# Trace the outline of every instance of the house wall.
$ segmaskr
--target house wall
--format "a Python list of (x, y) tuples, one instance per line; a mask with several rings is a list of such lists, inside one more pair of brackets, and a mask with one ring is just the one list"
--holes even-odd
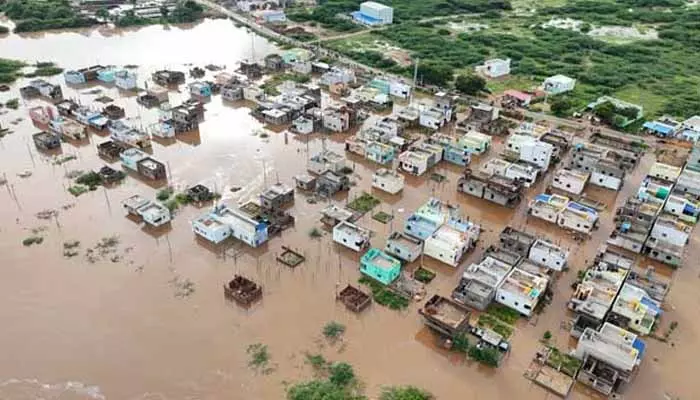
[(535, 217), (539, 218), (552, 223), (557, 223), (558, 218), (558, 214), (555, 210), (548, 208), (543, 208), (545, 207), (540, 208), (536, 206), (530, 208), (530, 214)]
[(355, 251), (360, 251), (368, 245), (369, 245), (369, 241), (365, 240), (362, 236), (356, 232), (350, 232), (344, 229), (339, 229), (340, 226), (345, 225), (341, 223), (334, 227), (333, 232), (333, 241), (351, 249)]
[(386, 285), (390, 284), (392, 282), (397, 279), (400, 273), (400, 267), (388, 269), (381, 268), (374, 265), (370, 263), (366, 263), (361, 261), (361, 266), (360, 271), (365, 274), (378, 281)]
[(487, 186), (484, 191), (483, 198), (494, 203), (504, 206), (508, 205), (512, 201), (511, 197), (503, 195), (502, 193), (495, 191)]
[(613, 190), (619, 190), (622, 184), (622, 180), (618, 177), (607, 175), (601, 172), (594, 170), (591, 175), (590, 182), (591, 184)]
[(422, 175), (426, 172), (428, 167), (427, 163), (427, 159), (407, 158), (403, 158), (399, 157), (400, 163), (400, 168), (405, 171), (411, 174), (418, 176)]
[(194, 221), (192, 225), (194, 233), (213, 243), (218, 244), (226, 239), (231, 236), (231, 229), (224, 225), (218, 225), (213, 229), (205, 225), (199, 221)]
[(553, 251), (549, 251), (546, 248), (533, 246), (530, 250), (528, 254), (528, 259), (540, 265), (542, 265), (550, 269), (557, 271), (562, 271), (566, 267), (567, 263), (566, 257), (562, 257), (559, 252)]
[(379, 189), (391, 194), (395, 194), (401, 191), (404, 187), (404, 183), (398, 179), (394, 179), (393, 177), (378, 176), (374, 175), (372, 182), (372, 187)]
[(458, 165), (463, 166), (467, 166), (470, 162), (470, 156), (469, 151), (449, 147), (444, 150), (444, 159), (448, 162)]
[(585, 181), (583, 181), (571, 178), (568, 176), (555, 176), (552, 182), (552, 186), (567, 192), (575, 194), (581, 194), (585, 187)]
[(659, 240), (666, 241), (672, 244), (679, 246), (684, 246), (688, 241), (688, 234), (680, 231), (668, 226), (657, 224), (655, 224), (651, 231), (651, 236)]
[(585, 219), (580, 217), (576, 214), (564, 211), (559, 216), (557, 223), (560, 227), (567, 228), (579, 232), (590, 234), (593, 228), (593, 224)]
[(410, 248), (402, 245), (396, 241), (388, 240), (384, 250), (397, 258), (398, 258), (407, 262), (413, 262), (421, 255), (422, 249), (420, 245)]
[(433, 234), (439, 227), (439, 226), (428, 223), (426, 220), (419, 219), (421, 223), (417, 223), (414, 216), (410, 216), (406, 221), (404, 225), (404, 233), (417, 238), (424, 240)]
[(458, 265), (460, 260), (466, 251), (466, 246), (462, 245), (453, 248), (446, 243), (440, 240), (429, 237), (425, 241), (423, 251), (425, 255), (451, 266), (455, 267)]
[(523, 180), (523, 185), (528, 188), (535, 183), (537, 176), (536, 172), (529, 174), (525, 173), (519, 169), (514, 168), (510, 165), (505, 171), (504, 176), (511, 179), (519, 179)]
[(460, 179), (458, 185), (458, 189), (462, 192), (474, 196), (478, 198), (483, 198), (485, 191), (486, 185), (484, 182), (471, 179)]
[(528, 316), (532, 314), (534, 308), (537, 303), (536, 301), (531, 301), (530, 299), (520, 295), (507, 290), (503, 290), (499, 288), (496, 292), (495, 301), (500, 304), (504, 305), (518, 312), (523, 315)]
[(613, 238), (608, 239), (608, 243), (633, 252), (639, 254), (643, 251), (643, 244), (636, 240), (633, 240), (627, 237), (618, 234)]
[(653, 249), (647, 249), (648, 253), (646, 255), (650, 258), (661, 262), (674, 267), (680, 267), (683, 263), (683, 258), (676, 255), (657, 250)]

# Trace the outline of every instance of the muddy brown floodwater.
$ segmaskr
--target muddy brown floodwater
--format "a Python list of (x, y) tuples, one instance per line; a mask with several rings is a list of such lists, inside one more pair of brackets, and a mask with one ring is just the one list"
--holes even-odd
[[(27, 119), (27, 107), (43, 103), (39, 99), (1, 116), (0, 121), (15, 132), (0, 140), (0, 173), (6, 174), (9, 183), (0, 189), (0, 355), (0, 399), (283, 399), (285, 383), (311, 378), (311, 369), (304, 364), (305, 352), (321, 353), (327, 358), (352, 363), (371, 396), (376, 396), (382, 385), (413, 384), (429, 390), (440, 399), (552, 399), (556, 397), (522, 377), (545, 331), (551, 330), (560, 349), (570, 344), (568, 332), (559, 329), (560, 323), (570, 318), (565, 309), (571, 282), (611, 232), (614, 207), (635, 191), (654, 158), (649, 152), (619, 194), (596, 190), (590, 195), (607, 202), (600, 229), (580, 246), (556, 226), (526, 219), (525, 203), (513, 211), (456, 193), (460, 170), (443, 164), (436, 169), (449, 179), (439, 184), (424, 178), (408, 177), (403, 194), (392, 196), (371, 190), (371, 172), (379, 167), (352, 156), (356, 185), (347, 196), (333, 199), (342, 204), (365, 189), (384, 201), (377, 209), (395, 213), (394, 223), (383, 225), (367, 214), (359, 223), (376, 232), (371, 244), (382, 248), (391, 229), (399, 229), (406, 215), (432, 195), (460, 205), (465, 215), (481, 223), (485, 230), (478, 248), (456, 269), (425, 260), (439, 275), (428, 287), (428, 294), (449, 295), (465, 266), (477, 260), (507, 223), (550, 238), (571, 250), (571, 269), (558, 281), (553, 302), (539, 318), (518, 321), (511, 353), (499, 369), (493, 370), (456, 360), (438, 347), (436, 337), (422, 325), (417, 302), (401, 313), (375, 304), (358, 316), (334, 301), (336, 288), (357, 281), (359, 255), (334, 245), (328, 232), (319, 239), (309, 239), (308, 230), (319, 225), (319, 212), (327, 203), (308, 204), (299, 192), (292, 210), (298, 224), (254, 251), (236, 244), (225, 251), (196, 241), (189, 222), (205, 210), (186, 205), (167, 228), (154, 232), (125, 217), (118, 203), (135, 192), (152, 199), (158, 189), (131, 175), (117, 188), (99, 189), (76, 198), (67, 192), (66, 171), (95, 169), (106, 163), (96, 155), (95, 145), (106, 138), (95, 131), (85, 145), (63, 144), (62, 152), (78, 158), (58, 166), (36, 151), (30, 139), (35, 129)], [(305, 139), (274, 132), (266, 140), (252, 134), (262, 128), (245, 107), (224, 105), (217, 95), (207, 105), (205, 120), (198, 131), (167, 143), (153, 142), (153, 155), (169, 164), (170, 184), (179, 189), (201, 181), (223, 193), (225, 202), (234, 203), (253, 198), (266, 184), (279, 180), (291, 185), (293, 176), (304, 171), (306, 158), (323, 147), (320, 135)], [(1, 56), (31, 60), (53, 60), (69, 68), (94, 63), (140, 65), (141, 80), (154, 68), (167, 67), (186, 70), (185, 63), (232, 65), (251, 53), (251, 36), (227, 20), (207, 21), (186, 29), (153, 27), (126, 32), (49, 33), (25, 38), (13, 35), (0, 40)], [(698, 239), (693, 237), (686, 266), (678, 272), (666, 303), (661, 330), (674, 320), (679, 324), (668, 345), (648, 338), (648, 353), (638, 377), (627, 394), (628, 399), (663, 399), (665, 392), (682, 399), (700, 399), (700, 383), (694, 374), (700, 367), (698, 264)], [(224, 300), (221, 285), (239, 272), (261, 283), (264, 289), (263, 301), (246, 311)], [(125, 108), (135, 124), (146, 125), (158, 116), (137, 106), (134, 97), (120, 97), (116, 89), (102, 88), (101, 94), (85, 94), (89, 88), (64, 88), (68, 96), (87, 104), (103, 93)], [(275, 371), (264, 376), (247, 367), (246, 347), (256, 342), (268, 345)], [(328, 346), (320, 339), (322, 326), (333, 319), (347, 325), (344, 345)], [(302, 250), (307, 260), (293, 270), (274, 261), (284, 245)], [(115, 235), (120, 239), (114, 251), (89, 262), (84, 254), (102, 238)], [(77, 257), (63, 257), (63, 243), (80, 240)], [(45, 239), (42, 244), (24, 247), (21, 241), (35, 230)], [(58, 218), (41, 221), (34, 215), (43, 209), (59, 209)], [(329, 137), (326, 146), (342, 153), (344, 135)], [(261, 38), (254, 38), (259, 55), (275, 49)], [(589, 392), (577, 388), (570, 398), (591, 399)], [(16, 96), (19, 83), (8, 93), (0, 94), (0, 102)], [(527, 192), (530, 198), (543, 189), (544, 181)], [(190, 282), (195, 286), (191, 294), (182, 291)], [(171, 104), (184, 95), (171, 92)], [(501, 140), (487, 157), (498, 153)], [(17, 177), (28, 169), (31, 177)]]

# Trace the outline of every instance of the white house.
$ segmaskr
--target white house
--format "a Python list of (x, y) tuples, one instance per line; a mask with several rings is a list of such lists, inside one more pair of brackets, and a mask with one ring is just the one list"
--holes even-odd
[(292, 125), (293, 131), (299, 134), (305, 135), (313, 133), (314, 129), (314, 122), (311, 118), (304, 116), (300, 116), (294, 120), (293, 119)]
[(528, 204), (528, 213), (533, 216), (552, 223), (557, 223), (560, 212), (564, 210), (569, 201), (568, 197), (556, 195), (539, 194)]
[(440, 110), (433, 108), (428, 108), (420, 111), (419, 118), (419, 125), (431, 129), (436, 130), (440, 128), (444, 125), (445, 121), (444, 113)]
[(335, 173), (340, 173), (346, 166), (346, 160), (344, 156), (329, 150), (324, 150), (312, 156), (307, 163), (307, 170), (311, 172), (319, 175), (328, 170), (329, 170)]
[(333, 241), (358, 252), (370, 246), (370, 231), (346, 221), (340, 221), (333, 229)]
[(487, 77), (492, 78), (498, 78), (510, 74), (511, 63), (511, 59), (490, 59), (485, 61), (483, 65), (476, 66), (475, 69), (476, 73), (481, 74)]
[(423, 247), (423, 242), (419, 239), (410, 236), (398, 231), (394, 231), (387, 239), (387, 242), (385, 247), (385, 251), (396, 257), (408, 262), (413, 262), (421, 255)]
[(533, 312), (536, 306), (545, 293), (549, 279), (544, 275), (537, 274), (523, 270), (515, 267), (506, 277), (497, 289), (495, 301), (517, 311), (521, 314), (529, 317)]
[(590, 234), (595, 227), (599, 218), (597, 212), (593, 209), (572, 201), (570, 201), (567, 205), (565, 209), (561, 211), (558, 217), (557, 224), (561, 227), (570, 229), (581, 233)]
[(400, 169), (413, 175), (420, 176), (426, 172), (429, 167), (429, 162), (430, 154), (418, 151), (409, 150), (400, 154), (398, 158)]
[(330, 70), (322, 75), (319, 81), (320, 84), (324, 85), (329, 86), (337, 84), (347, 84), (354, 83), (356, 79), (353, 69), (339, 68), (341, 67), (332, 66)]
[(665, 214), (658, 217), (651, 231), (650, 236), (660, 241), (664, 241), (676, 246), (685, 246), (687, 243), (692, 232), (692, 227), (681, 221), (677, 217)]
[(554, 95), (570, 91), (574, 89), (576, 81), (575, 79), (562, 75), (556, 75), (551, 77), (546, 78), (543, 84), (543, 90), (549, 94)]
[(676, 182), (682, 171), (682, 168), (666, 164), (659, 162), (655, 162), (650, 169), (649, 173), (647, 175), (655, 178), (670, 182)]
[(372, 187), (386, 192), (391, 194), (395, 194), (399, 192), (404, 188), (405, 180), (404, 176), (392, 170), (381, 168), (376, 171), (372, 176)]
[(431, 235), (425, 239), (423, 252), (427, 256), (431, 257), (451, 266), (456, 267), (462, 259), (463, 255), (471, 249), (478, 238), (480, 227), (468, 222), (464, 223), (461, 221), (455, 223), (451, 220), (439, 228)]
[(582, 171), (561, 168), (555, 172), (552, 182), (552, 187), (574, 194), (579, 195), (582, 193), (590, 176), (590, 173)]
[(114, 73), (115, 78), (115, 86), (120, 89), (125, 90), (131, 90), (136, 89), (137, 85), (137, 73), (129, 70), (121, 70)]
[(243, 96), (244, 100), (253, 101), (259, 100), (257, 99), (264, 94), (263, 90), (258, 87), (254, 86), (244, 86), (243, 89)]
[(171, 215), (169, 209), (165, 206), (157, 202), (148, 202), (148, 204), (138, 208), (137, 211), (138, 215), (140, 215), (145, 223), (154, 227), (158, 227), (167, 223), (171, 221)]
[(227, 225), (221, 222), (211, 213), (207, 213), (195, 219), (192, 223), (193, 231), (198, 235), (215, 244), (220, 243), (231, 236), (232, 231)]
[(613, 190), (620, 190), (626, 175), (626, 171), (613, 162), (606, 160), (599, 160), (594, 167), (589, 180), (591, 184)]
[(492, 141), (491, 136), (472, 130), (468, 132), (463, 136), (459, 140), (460, 145), (466, 150), (471, 153), (478, 154), (482, 154), (486, 152), (491, 147)]
[(393, 20), (393, 8), (373, 1), (368, 1), (360, 4), (360, 10), (352, 13), (351, 14), (354, 20), (365, 25), (379, 25), (392, 24)]
[(333, 132), (343, 132), (349, 129), (349, 114), (340, 110), (334, 109), (327, 109), (323, 112), (322, 121), (323, 127)]
[(629, 283), (625, 283), (622, 287), (615, 302), (612, 307), (611, 312), (620, 316), (627, 322), (626, 328), (643, 335), (649, 335), (656, 320), (661, 314), (661, 308), (659, 302), (655, 300), (643, 289)]
[(230, 208), (225, 205), (220, 205), (215, 207), (212, 211), (198, 218), (192, 223), (194, 233), (214, 243), (219, 243), (230, 236), (242, 241), (252, 247), (257, 247), (267, 241), (268, 237), (268, 226), (266, 223), (257, 221), (241, 210)]
[(683, 221), (695, 224), (697, 221), (700, 214), (700, 202), (675, 194), (671, 194), (667, 199), (664, 205), (664, 211), (676, 216)]
[(143, 197), (139, 195), (133, 195), (126, 199), (121, 202), (122, 207), (131, 215), (138, 215), (138, 209), (150, 203), (150, 201)]
[(531, 136), (513, 134), (509, 138), (506, 145), (506, 151), (517, 154), (519, 160), (525, 161), (533, 164), (544, 170), (548, 169), (554, 152), (554, 147), (548, 143), (539, 141), (539, 140)]
[(562, 271), (567, 265), (568, 253), (569, 252), (543, 239), (537, 239), (532, 245), (528, 253), (528, 258), (535, 263), (543, 266), (555, 271)]
[(535, 183), (537, 179), (539, 173), (538, 169), (531, 165), (526, 164), (518, 162), (513, 163), (507, 167), (503, 175), (508, 178), (515, 180), (522, 180), (524, 187), (529, 187)]
[(122, 152), (119, 156), (121, 162), (123, 166), (137, 172), (137, 166), (138, 162), (150, 156), (142, 151), (135, 148), (129, 148)]

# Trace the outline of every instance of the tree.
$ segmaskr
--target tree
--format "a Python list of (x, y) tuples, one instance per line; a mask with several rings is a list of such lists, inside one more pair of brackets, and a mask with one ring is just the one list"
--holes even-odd
[(413, 386), (398, 386), (392, 387), (384, 388), (380, 396), (379, 400), (430, 400), (434, 398), (431, 393), (428, 392)]
[(467, 337), (465, 333), (461, 333), (457, 335), (456, 335), (453, 340), (452, 350), (459, 352), (466, 353), (468, 353), (467, 352), (469, 348), (469, 342)]
[(95, 13), (96, 16), (102, 19), (106, 19), (109, 17), (109, 13), (107, 9), (105, 8), (99, 8)]
[(331, 365), (330, 370), (329, 381), (334, 384), (343, 387), (347, 386), (354, 381), (355, 377), (354, 372), (352, 366), (346, 363), (342, 362), (338, 362)]
[(167, 6), (164, 5), (160, 7), (160, 12), (162, 17), (166, 19), (167, 19), (169, 14), (169, 10)]
[(453, 68), (448, 65), (440, 63), (426, 63), (419, 66), (419, 75), (422, 76), (423, 80), (426, 84), (430, 84), (438, 86), (445, 86), (453, 77)]
[(559, 117), (564, 117), (568, 115), (570, 110), (573, 105), (570, 99), (566, 96), (557, 96), (552, 99), (550, 107), (551, 112), (555, 115)]
[(362, 397), (359, 398), (353, 395), (343, 388), (325, 380), (314, 380), (305, 382), (293, 385), (287, 392), (287, 400), (307, 400), (311, 399), (334, 400), (349, 400), (362, 399)]
[(457, 90), (468, 95), (476, 95), (480, 92), (486, 90), (486, 81), (482, 78), (478, 76), (469, 74), (471, 75), (459, 75), (456, 80), (455, 85)]

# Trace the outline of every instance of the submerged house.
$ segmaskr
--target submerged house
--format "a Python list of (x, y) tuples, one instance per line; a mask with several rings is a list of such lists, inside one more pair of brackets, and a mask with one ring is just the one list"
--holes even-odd
[(460, 146), (471, 153), (476, 154), (482, 154), (489, 150), (491, 146), (492, 142), (491, 136), (472, 130), (470, 130), (459, 139)]
[(334, 227), (339, 223), (345, 221), (351, 222), (353, 218), (354, 214), (350, 210), (343, 208), (339, 207), (335, 204), (331, 204), (325, 208), (321, 212), (321, 222), (325, 225), (329, 227)]
[(163, 205), (157, 202), (150, 201), (139, 195), (134, 195), (124, 200), (122, 203), (123, 208), (130, 214), (141, 217), (144, 222), (150, 226), (157, 227), (164, 225), (171, 221), (171, 215), (169, 209)]
[(499, 241), (500, 245), (503, 249), (517, 253), (523, 257), (527, 257), (530, 252), (532, 245), (538, 240), (536, 236), (513, 228), (507, 225), (500, 234), (499, 237)]
[(350, 180), (346, 175), (342, 175), (329, 170), (327, 170), (318, 177), (316, 181), (316, 192), (323, 196), (330, 197), (339, 192), (350, 189)]
[(76, 70), (69, 70), (64, 72), (64, 79), (67, 84), (83, 84), (92, 81), (97, 80), (99, 72), (106, 67), (100, 65), (96, 65)]
[(560, 213), (566, 208), (569, 201), (568, 197), (556, 195), (539, 194), (528, 204), (528, 214), (540, 219), (542, 219), (551, 223), (558, 223)]
[(622, 287), (608, 317), (608, 321), (622, 328), (636, 332), (641, 335), (649, 335), (652, 331), (654, 325), (662, 313), (661, 306), (659, 302), (651, 297), (645, 290), (630, 283), (625, 283)]
[(209, 212), (193, 221), (193, 230), (196, 234), (213, 243), (219, 243), (229, 237), (233, 237), (247, 244), (252, 247), (257, 247), (264, 243), (268, 240), (268, 225), (266, 222), (255, 220), (242, 210), (230, 208), (225, 205), (219, 205)]
[(635, 198), (630, 198), (617, 210), (614, 218), (615, 228), (607, 242), (608, 243), (628, 250), (638, 254), (642, 252), (646, 240), (651, 230), (654, 223), (662, 208), (663, 203), (649, 198), (642, 200)]
[(399, 277), (401, 270), (401, 262), (397, 259), (385, 253), (381, 250), (376, 248), (371, 248), (361, 257), (360, 264), (360, 272), (385, 285), (388, 285)]
[(137, 88), (137, 76), (136, 72), (124, 69), (125, 70), (116, 71), (114, 74), (115, 81), (115, 86), (120, 89), (125, 90), (133, 90)]
[(139, 160), (136, 164), (136, 169), (139, 174), (149, 179), (154, 180), (159, 180), (164, 179), (167, 177), (165, 165), (159, 161), (153, 158), (149, 157), (144, 158)]
[(346, 160), (344, 156), (329, 150), (324, 150), (312, 156), (307, 163), (307, 170), (315, 174), (319, 175), (328, 170), (329, 170), (335, 173), (341, 173), (346, 167)]
[(547, 170), (553, 160), (554, 146), (548, 143), (540, 141), (536, 138), (531, 136), (512, 134), (508, 139), (506, 144), (505, 153), (506, 157), (527, 162), (532, 164), (543, 170)]
[(365, 158), (371, 161), (381, 164), (387, 164), (391, 163), (394, 159), (395, 155), (395, 148), (389, 145), (374, 141), (368, 143), (365, 149)]
[(485, 310), (495, 297), (497, 292), (498, 288), (514, 266), (491, 256), (486, 256), (477, 264), (472, 264), (466, 268), (458, 285), (453, 291), (452, 296), (455, 300), (480, 310)]
[(582, 171), (561, 168), (555, 172), (552, 182), (552, 187), (572, 194), (579, 195), (583, 192), (584, 188), (590, 177), (590, 173)]
[(333, 227), (333, 241), (358, 252), (370, 246), (370, 231), (366, 229), (346, 221), (342, 221)]
[(157, 84), (162, 86), (177, 85), (185, 82), (186, 77), (184, 73), (180, 71), (162, 70), (154, 72), (151, 76), (152, 80)]
[(480, 226), (461, 219), (450, 218), (447, 222), (440, 227), (431, 235), (425, 239), (423, 251), (424, 254), (437, 260), (454, 267), (458, 266), (463, 256), (474, 247), (479, 236), (480, 232)]
[(495, 297), (495, 301), (508, 307), (527, 317), (531, 316), (540, 299), (543, 297), (550, 279), (545, 275), (531, 272), (515, 267), (508, 274), (498, 288)]
[(386, 192), (390, 194), (396, 194), (404, 188), (405, 180), (404, 176), (395, 171), (381, 168), (373, 173), (372, 178), (372, 187)]
[(497, 174), (488, 175), (480, 172), (473, 173), (470, 169), (466, 169), (463, 176), (458, 180), (458, 191), (508, 207), (515, 207), (521, 200), (524, 189), (524, 186), (520, 180), (513, 180)]
[(569, 252), (554, 244), (545, 239), (537, 239), (532, 244), (527, 255), (528, 259), (539, 265), (540, 265), (554, 271), (562, 271), (567, 267), (567, 263)]
[(63, 96), (61, 86), (52, 84), (42, 79), (37, 79), (30, 81), (28, 85), (19, 89), (21, 97), (31, 98), (40, 96), (53, 101), (59, 101), (63, 99)]
[(294, 201), (294, 189), (281, 183), (276, 183), (269, 187), (260, 194), (260, 204), (263, 209), (277, 210), (286, 206)]
[(128, 148), (120, 153), (119, 156), (121, 162), (123, 166), (134, 171), (137, 171), (138, 162), (149, 157), (147, 153), (135, 148)]
[(33, 141), (37, 149), (46, 151), (62, 147), (61, 144), (60, 136), (54, 133), (50, 132), (43, 131), (32, 135)]
[(632, 382), (636, 375), (645, 353), (646, 347), (645, 343), (634, 334), (609, 323), (605, 323), (599, 331), (589, 328), (584, 331), (579, 340), (575, 351), (573, 355), (584, 363), (577, 376), (578, 381), (607, 396), (619, 392)]
[(429, 167), (430, 154), (420, 151), (409, 150), (400, 154), (398, 158), (399, 162), (399, 167), (404, 171), (413, 175), (420, 176), (424, 174)]
[(398, 231), (396, 231), (391, 233), (387, 239), (385, 250), (388, 253), (406, 262), (413, 262), (421, 255), (423, 247), (423, 242), (420, 240)]
[(427, 141), (431, 144), (441, 146), (443, 149), (443, 156), (444, 160), (457, 165), (464, 166), (468, 165), (471, 160), (470, 153), (472, 152), (464, 146), (460, 141), (459, 138), (438, 133), (431, 136)]
[(419, 208), (405, 220), (404, 227), (404, 233), (423, 240), (427, 239), (455, 213), (457, 209), (435, 198), (430, 198), (426, 203)]
[(582, 233), (589, 234), (597, 227), (599, 216), (596, 210), (573, 201), (569, 201), (564, 209), (560, 212), (556, 223), (561, 227)]

